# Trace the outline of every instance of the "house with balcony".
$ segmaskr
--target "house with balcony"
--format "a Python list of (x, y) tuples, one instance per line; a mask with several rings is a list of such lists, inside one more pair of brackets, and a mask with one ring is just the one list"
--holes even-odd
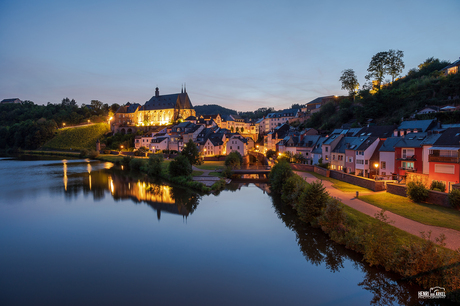
[(407, 172), (423, 173), (423, 150), (422, 145), (427, 133), (410, 133), (400, 139), (395, 145), (395, 173), (401, 176), (405, 176)]
[(452, 185), (460, 182), (460, 128), (449, 128), (441, 134), (429, 149), (429, 154), (428, 158), (429, 162), (429, 181), (435, 180), (444, 182), (448, 191), (452, 190)]
[(346, 161), (346, 149), (350, 148), (351, 143), (357, 138), (354, 137), (343, 137), (332, 151), (330, 163), (330, 168), (331, 170), (335, 170), (347, 172)]

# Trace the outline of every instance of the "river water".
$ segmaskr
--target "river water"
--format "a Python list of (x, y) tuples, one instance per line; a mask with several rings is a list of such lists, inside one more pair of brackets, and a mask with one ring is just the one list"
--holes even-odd
[(111, 163), (85, 160), (39, 159), (6, 159), (0, 159), (0, 305), (409, 305), (418, 304), (417, 293), (419, 287), (398, 281), (398, 277), (381, 269), (363, 264), (361, 256), (329, 240), (324, 233), (299, 221), (291, 209), (282, 206), (266, 192), (268, 186), (261, 184), (233, 184), (217, 195), (198, 195), (188, 190), (143, 180), (140, 175), (114, 170)]

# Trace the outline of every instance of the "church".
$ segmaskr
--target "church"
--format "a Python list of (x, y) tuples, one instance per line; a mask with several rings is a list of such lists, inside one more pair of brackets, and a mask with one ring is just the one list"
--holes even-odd
[(132, 133), (143, 127), (164, 125), (168, 125), (177, 120), (186, 118), (190, 116), (197, 116), (185, 88), (181, 89), (181, 93), (162, 95), (160, 95), (158, 86), (154, 96), (142, 106), (137, 103), (128, 103), (120, 107), (114, 115), (114, 119), (111, 123), (111, 128), (114, 133), (118, 132), (125, 133)]

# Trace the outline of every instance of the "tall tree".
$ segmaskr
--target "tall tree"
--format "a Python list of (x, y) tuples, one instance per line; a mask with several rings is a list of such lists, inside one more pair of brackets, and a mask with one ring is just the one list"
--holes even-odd
[(400, 75), (400, 74), (403, 70), (405, 67), (405, 65), (402, 59), (404, 55), (403, 51), (399, 50), (395, 51), (395, 50), (390, 49), (387, 54), (387, 58), (386, 67), (387, 73), (392, 76), (392, 82), (394, 82), (395, 78)]
[(196, 145), (191, 138), (184, 147), (181, 152), (181, 155), (186, 156), (189, 161), (191, 165), (197, 164), (197, 165), (201, 164), (200, 153)]
[(342, 85), (341, 89), (343, 89), (348, 90), (349, 94), (353, 99), (354, 101), (354, 97), (357, 89), (358, 90), (359, 89), (359, 85), (357, 77), (353, 69), (347, 69), (343, 71), (342, 70), (342, 75), (339, 80), (341, 81)]
[(380, 52), (376, 54), (372, 57), (371, 61), (367, 70), (369, 74), (365, 76), (366, 80), (370, 80), (372, 79), (376, 81), (377, 81), (377, 86), (379, 90), (382, 82), (383, 82), (384, 76), (387, 70), (387, 66), (388, 52), (384, 51), (386, 52)]

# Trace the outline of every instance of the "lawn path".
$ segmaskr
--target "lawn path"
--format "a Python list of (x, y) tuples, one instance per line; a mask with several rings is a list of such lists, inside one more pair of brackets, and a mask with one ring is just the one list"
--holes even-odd
[[(395, 221), (391, 225), (396, 227), (409, 233), (420, 237), (420, 232), (424, 231), (425, 233), (432, 232), (432, 239), (438, 237), (443, 233), (446, 237), (446, 247), (450, 249), (455, 250), (460, 248), (460, 231), (458, 231), (451, 229), (428, 225), (423, 224), (406, 218), (388, 211), (384, 212), (388, 217), (388, 221)], [(356, 198), (354, 193), (345, 193), (333, 187), (331, 182), (324, 180), (322, 182), (330, 196), (337, 198), (344, 204), (363, 213), (372, 217), (377, 213), (379, 213), (382, 209), (365, 202)], [(295, 173), (303, 178), (310, 183), (319, 179), (309, 173), (295, 171)], [(373, 192), (367, 192), (364, 194), (373, 194)]]

